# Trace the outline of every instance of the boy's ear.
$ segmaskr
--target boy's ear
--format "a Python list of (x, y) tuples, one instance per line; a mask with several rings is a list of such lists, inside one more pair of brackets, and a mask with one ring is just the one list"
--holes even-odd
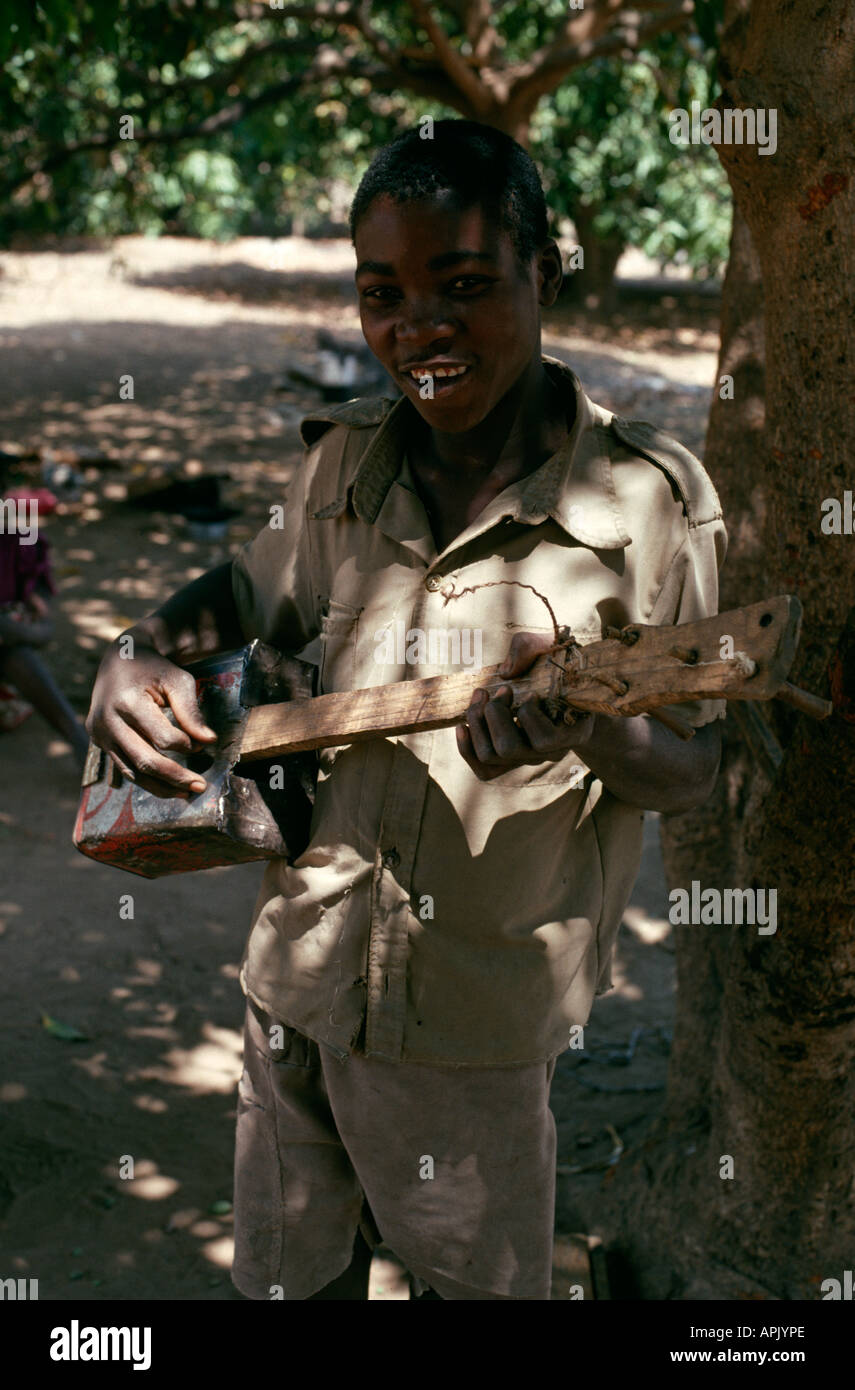
[(539, 303), (545, 307), (551, 306), (557, 298), (563, 281), (563, 270), (560, 250), (554, 240), (549, 240), (538, 254), (538, 271), (540, 278), (540, 288)]

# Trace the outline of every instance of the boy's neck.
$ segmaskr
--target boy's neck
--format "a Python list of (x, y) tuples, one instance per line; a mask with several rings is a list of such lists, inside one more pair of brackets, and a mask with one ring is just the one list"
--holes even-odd
[(519, 381), (487, 420), (465, 435), (452, 435), (430, 430), (420, 418), (407, 451), (415, 488), (425, 507), (438, 553), (444, 551), (498, 494), (542, 465), (561, 448), (573, 423), (569, 418), (565, 398), (538, 361), (541, 376), (524, 392)]
[(560, 449), (572, 424), (568, 416), (566, 399), (538, 358), (492, 412), (474, 429), (463, 434), (448, 434), (432, 429), (419, 419), (412, 453), (418, 468), (471, 483), (494, 476), (505, 487), (532, 472)]

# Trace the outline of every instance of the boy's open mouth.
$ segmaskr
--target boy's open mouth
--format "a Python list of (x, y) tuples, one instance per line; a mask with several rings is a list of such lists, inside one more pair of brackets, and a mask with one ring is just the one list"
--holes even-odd
[(425, 380), (432, 377), (434, 396), (444, 395), (456, 389), (471, 373), (471, 367), (467, 364), (451, 364), (432, 367), (417, 367), (406, 370), (402, 373), (415, 387), (420, 388)]

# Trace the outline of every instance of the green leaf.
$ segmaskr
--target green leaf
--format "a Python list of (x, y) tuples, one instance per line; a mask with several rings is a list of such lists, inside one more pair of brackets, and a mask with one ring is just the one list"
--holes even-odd
[(42, 1027), (53, 1036), (61, 1040), (70, 1042), (79, 1041), (89, 1041), (88, 1036), (80, 1031), (75, 1027), (57, 1020), (42, 1012), (41, 1019)]
[(209, 1214), (220, 1215), (225, 1215), (231, 1212), (232, 1208), (232, 1202), (224, 1199), (219, 1199), (212, 1203), (209, 1209)]

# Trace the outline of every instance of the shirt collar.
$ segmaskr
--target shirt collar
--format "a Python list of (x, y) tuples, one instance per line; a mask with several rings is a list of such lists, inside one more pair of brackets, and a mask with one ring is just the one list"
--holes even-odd
[[(506, 489), (492, 505), (502, 504), (502, 515), (527, 524), (538, 524), (550, 516), (571, 536), (593, 549), (619, 549), (632, 542), (617, 500), (610, 459), (608, 426), (612, 415), (589, 399), (575, 373), (561, 360), (544, 355), (541, 360), (554, 381), (566, 394), (568, 406), (575, 400), (574, 423), (559, 451), (532, 473)], [(350, 488), (352, 507), (359, 518), (373, 524), (393, 481), (399, 474), (415, 409), (407, 397), (401, 397), (387, 412), (361, 460)]]

